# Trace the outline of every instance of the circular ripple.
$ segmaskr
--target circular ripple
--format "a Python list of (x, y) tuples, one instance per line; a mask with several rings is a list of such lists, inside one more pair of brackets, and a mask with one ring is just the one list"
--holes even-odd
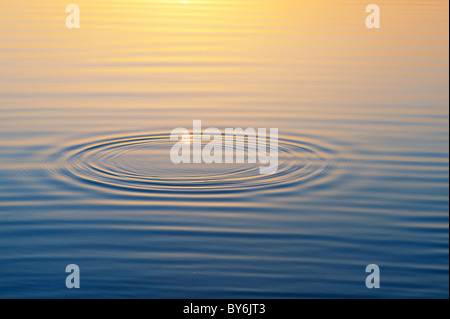
[(56, 166), (57, 174), (79, 184), (124, 192), (153, 194), (184, 194), (204, 196), (205, 193), (230, 194), (253, 192), (275, 193), (296, 191), (300, 188), (321, 187), (333, 180), (339, 170), (337, 152), (308, 138), (301, 139), (283, 136), (279, 136), (279, 162), (278, 171), (271, 175), (261, 175), (259, 169), (264, 164), (173, 164), (170, 159), (170, 151), (175, 142), (170, 140), (170, 133), (106, 138), (67, 147), (52, 155), (50, 159)]

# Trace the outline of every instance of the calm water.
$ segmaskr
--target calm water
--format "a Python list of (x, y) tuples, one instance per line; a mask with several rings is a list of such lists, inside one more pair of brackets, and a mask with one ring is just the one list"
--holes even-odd
[[(365, 1), (226, 0), (170, 1), (77, 0), (81, 10), (81, 30), (66, 30), (65, 2), (55, 0), (0, 2), (0, 238), (0, 297), (5, 298), (310, 298), (449, 298), (449, 224), (448, 1), (377, 1), (382, 11), (382, 29), (369, 31), (365, 26)], [(204, 127), (280, 128), (280, 167), (275, 175), (261, 176), (254, 164), (175, 165), (170, 162), (170, 131), (179, 126), (191, 129), (193, 120), (202, 120)], [(365, 287), (365, 266), (374, 263), (381, 267), (381, 289), (371, 291)], [(65, 266), (74, 263), (81, 267), (81, 290), (65, 288)]]

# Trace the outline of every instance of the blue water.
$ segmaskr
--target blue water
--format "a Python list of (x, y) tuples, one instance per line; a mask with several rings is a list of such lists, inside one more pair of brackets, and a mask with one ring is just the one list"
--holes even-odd
[[(110, 1), (111, 17), (100, 16), (105, 2), (80, 2), (88, 16), (78, 33), (68, 33), (59, 21), (60, 9), (50, 0), (24, 9), (4, 3), (0, 28), (0, 290), (0, 298), (449, 298), (449, 155), (448, 62), (448, 3), (436, 0), (407, 6), (418, 19), (413, 24), (408, 17), (391, 18), (407, 0), (384, 5), (388, 9), (381, 33), (368, 35), (360, 18), (361, 1), (346, 1), (347, 22), (337, 29), (326, 18), (339, 11), (332, 6), (302, 8), (298, 1), (273, 13), (262, 5), (276, 5), (275, 0), (234, 7), (229, 3), (198, 4), (189, 15), (169, 14), (175, 5), (156, 1), (149, 4)], [(170, 160), (170, 131), (177, 127), (192, 128), (192, 120), (202, 120), (204, 127), (279, 128), (279, 170), (273, 175), (259, 175), (259, 164), (174, 165)], [(381, 268), (381, 289), (367, 289), (365, 268), (372, 263)], [(81, 272), (81, 289), (67, 289), (65, 267), (77, 263)], [(132, 20), (119, 13), (125, 5), (135, 17), (152, 5), (148, 20)], [(240, 19), (219, 18), (224, 9)], [(317, 18), (305, 29), (304, 16)], [(211, 14), (215, 23), (201, 20)]]

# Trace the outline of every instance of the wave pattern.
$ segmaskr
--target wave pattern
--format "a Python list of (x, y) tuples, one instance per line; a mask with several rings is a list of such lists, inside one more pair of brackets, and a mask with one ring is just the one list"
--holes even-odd
[[(449, 179), (448, 0), (376, 0), (381, 9), (381, 29), (366, 29), (365, 0), (76, 0), (81, 10), (81, 29), (67, 30), (65, 4), (61, 0), (0, 1), (0, 298), (243, 298), (449, 298)], [(173, 164), (168, 156), (173, 143), (167, 137), (173, 128), (189, 126), (196, 118), (209, 127), (279, 128), (279, 172), (266, 176), (259, 173), (260, 164)], [(74, 263), (81, 267), (82, 289), (75, 291), (64, 288), (65, 266)], [(365, 287), (366, 265), (376, 262), (382, 270), (382, 289), (370, 290)]]
[[(161, 194), (177, 196), (188, 195), (204, 196), (218, 194), (228, 194), (232, 196), (241, 196), (247, 192), (276, 193), (294, 189), (307, 189), (309, 185), (321, 185), (329, 182), (340, 173), (339, 153), (314, 141), (305, 141), (292, 137), (279, 137), (278, 168), (276, 173), (268, 175), (261, 175), (259, 169), (262, 164), (174, 164), (170, 162), (170, 149), (175, 142), (170, 141), (170, 135), (166, 133), (153, 134), (126, 136), (95, 140), (67, 147), (50, 156), (47, 162), (53, 162), (53, 172), (68, 179), (68, 183), (76, 182), (89, 186), (96, 186), (111, 190), (117, 190), (130, 193)], [(247, 159), (249, 149), (245, 147), (244, 152)]]

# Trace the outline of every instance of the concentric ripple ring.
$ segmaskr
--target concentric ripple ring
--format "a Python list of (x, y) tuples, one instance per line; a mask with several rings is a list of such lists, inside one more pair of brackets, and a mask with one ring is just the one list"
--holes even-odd
[(175, 142), (170, 140), (170, 134), (165, 133), (145, 134), (98, 139), (67, 146), (51, 155), (48, 160), (53, 163), (53, 172), (65, 179), (86, 186), (137, 194), (195, 195), (216, 194), (242, 194), (250, 192), (271, 193), (279, 193), (328, 183), (340, 172), (339, 152), (312, 139), (284, 136), (279, 136), (279, 158), (278, 171), (271, 175), (261, 175), (259, 169), (264, 164), (173, 164), (170, 159), (170, 151)]

